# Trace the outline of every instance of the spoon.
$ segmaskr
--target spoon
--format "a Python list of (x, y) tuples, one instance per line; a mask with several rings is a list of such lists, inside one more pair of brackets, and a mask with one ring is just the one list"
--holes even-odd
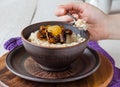
[(66, 14), (72, 18), (74, 23), (73, 23), (74, 25), (77, 20), (72, 14), (68, 13)]
[[(69, 16), (73, 19), (73, 21), (72, 25), (75, 25), (75, 23), (77, 20), (72, 14), (68, 13), (66, 14)], [(84, 38), (85, 34), (85, 33), (83, 29), (80, 30), (80, 36), (81, 34)]]

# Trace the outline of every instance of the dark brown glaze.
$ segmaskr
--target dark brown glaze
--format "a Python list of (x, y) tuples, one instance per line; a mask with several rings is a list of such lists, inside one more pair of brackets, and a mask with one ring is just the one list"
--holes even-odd
[[(72, 35), (73, 31), (72, 33), (72, 30), (66, 29), (62, 26), (54, 25), (53, 26), (51, 25), (47, 26), (40, 26), (39, 32), (37, 34), (37, 38), (44, 41), (48, 41), (50, 43), (55, 43), (53, 44), (60, 43), (62, 44), (66, 42), (66, 39), (67, 35)], [(60, 29), (58, 33), (57, 30), (54, 30), (56, 34), (57, 31), (57, 35), (54, 35), (52, 30), (51, 32), (49, 28), (50, 27), (54, 27), (58, 26), (56, 27)], [(56, 29), (56, 28), (55, 27), (55, 29)]]

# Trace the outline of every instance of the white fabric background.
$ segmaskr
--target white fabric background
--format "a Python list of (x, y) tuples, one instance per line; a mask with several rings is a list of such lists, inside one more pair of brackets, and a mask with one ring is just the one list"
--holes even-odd
[(54, 12), (57, 6), (63, 4), (69, 3), (72, 2), (77, 2), (81, 0), (51, 0), (53, 1), (49, 0), (39, 0), (38, 5), (34, 19), (33, 19), (32, 23), (43, 21), (49, 21), (49, 20), (53, 21), (57, 20), (57, 18), (54, 14)]
[(20, 36), (20, 33), (23, 28), (30, 24), (31, 19), (35, 9), (36, 8), (37, 0), (0, 0), (0, 55), (1, 55), (7, 51), (3, 48), (3, 46), (4, 42), (8, 40), (9, 38), (13, 37)]

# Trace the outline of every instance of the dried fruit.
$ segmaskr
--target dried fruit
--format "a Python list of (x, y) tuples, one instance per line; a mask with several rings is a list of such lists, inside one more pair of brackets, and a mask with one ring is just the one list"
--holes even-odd
[(66, 42), (66, 36), (68, 35), (72, 35), (72, 31), (68, 29), (64, 29), (64, 27), (57, 25), (52, 25), (54, 26), (47, 25), (49, 26), (40, 26), (39, 32), (37, 34), (38, 39), (42, 40), (46, 40), (50, 43), (55, 43), (53, 44), (60, 43), (62, 44)]
[(62, 28), (60, 26), (56, 25), (52, 26), (50, 26), (47, 28), (48, 32), (50, 32), (55, 36), (60, 35), (62, 31)]

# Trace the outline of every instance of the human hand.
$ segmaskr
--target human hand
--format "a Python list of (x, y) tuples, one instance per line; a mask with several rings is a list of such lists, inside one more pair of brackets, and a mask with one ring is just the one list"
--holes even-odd
[(90, 34), (90, 39), (93, 40), (99, 40), (108, 38), (108, 36), (109, 36), (107, 31), (106, 28), (107, 30), (106, 26), (107, 28), (108, 15), (102, 12), (102, 11), (95, 7), (87, 3), (68, 3), (70, 4), (62, 5), (58, 6), (58, 7), (55, 12), (55, 15), (58, 16), (59, 20), (68, 22), (72, 21), (72, 17), (71, 19), (67, 14), (67, 12), (71, 13), (72, 15), (78, 19), (84, 19), (88, 24), (88, 30)]

